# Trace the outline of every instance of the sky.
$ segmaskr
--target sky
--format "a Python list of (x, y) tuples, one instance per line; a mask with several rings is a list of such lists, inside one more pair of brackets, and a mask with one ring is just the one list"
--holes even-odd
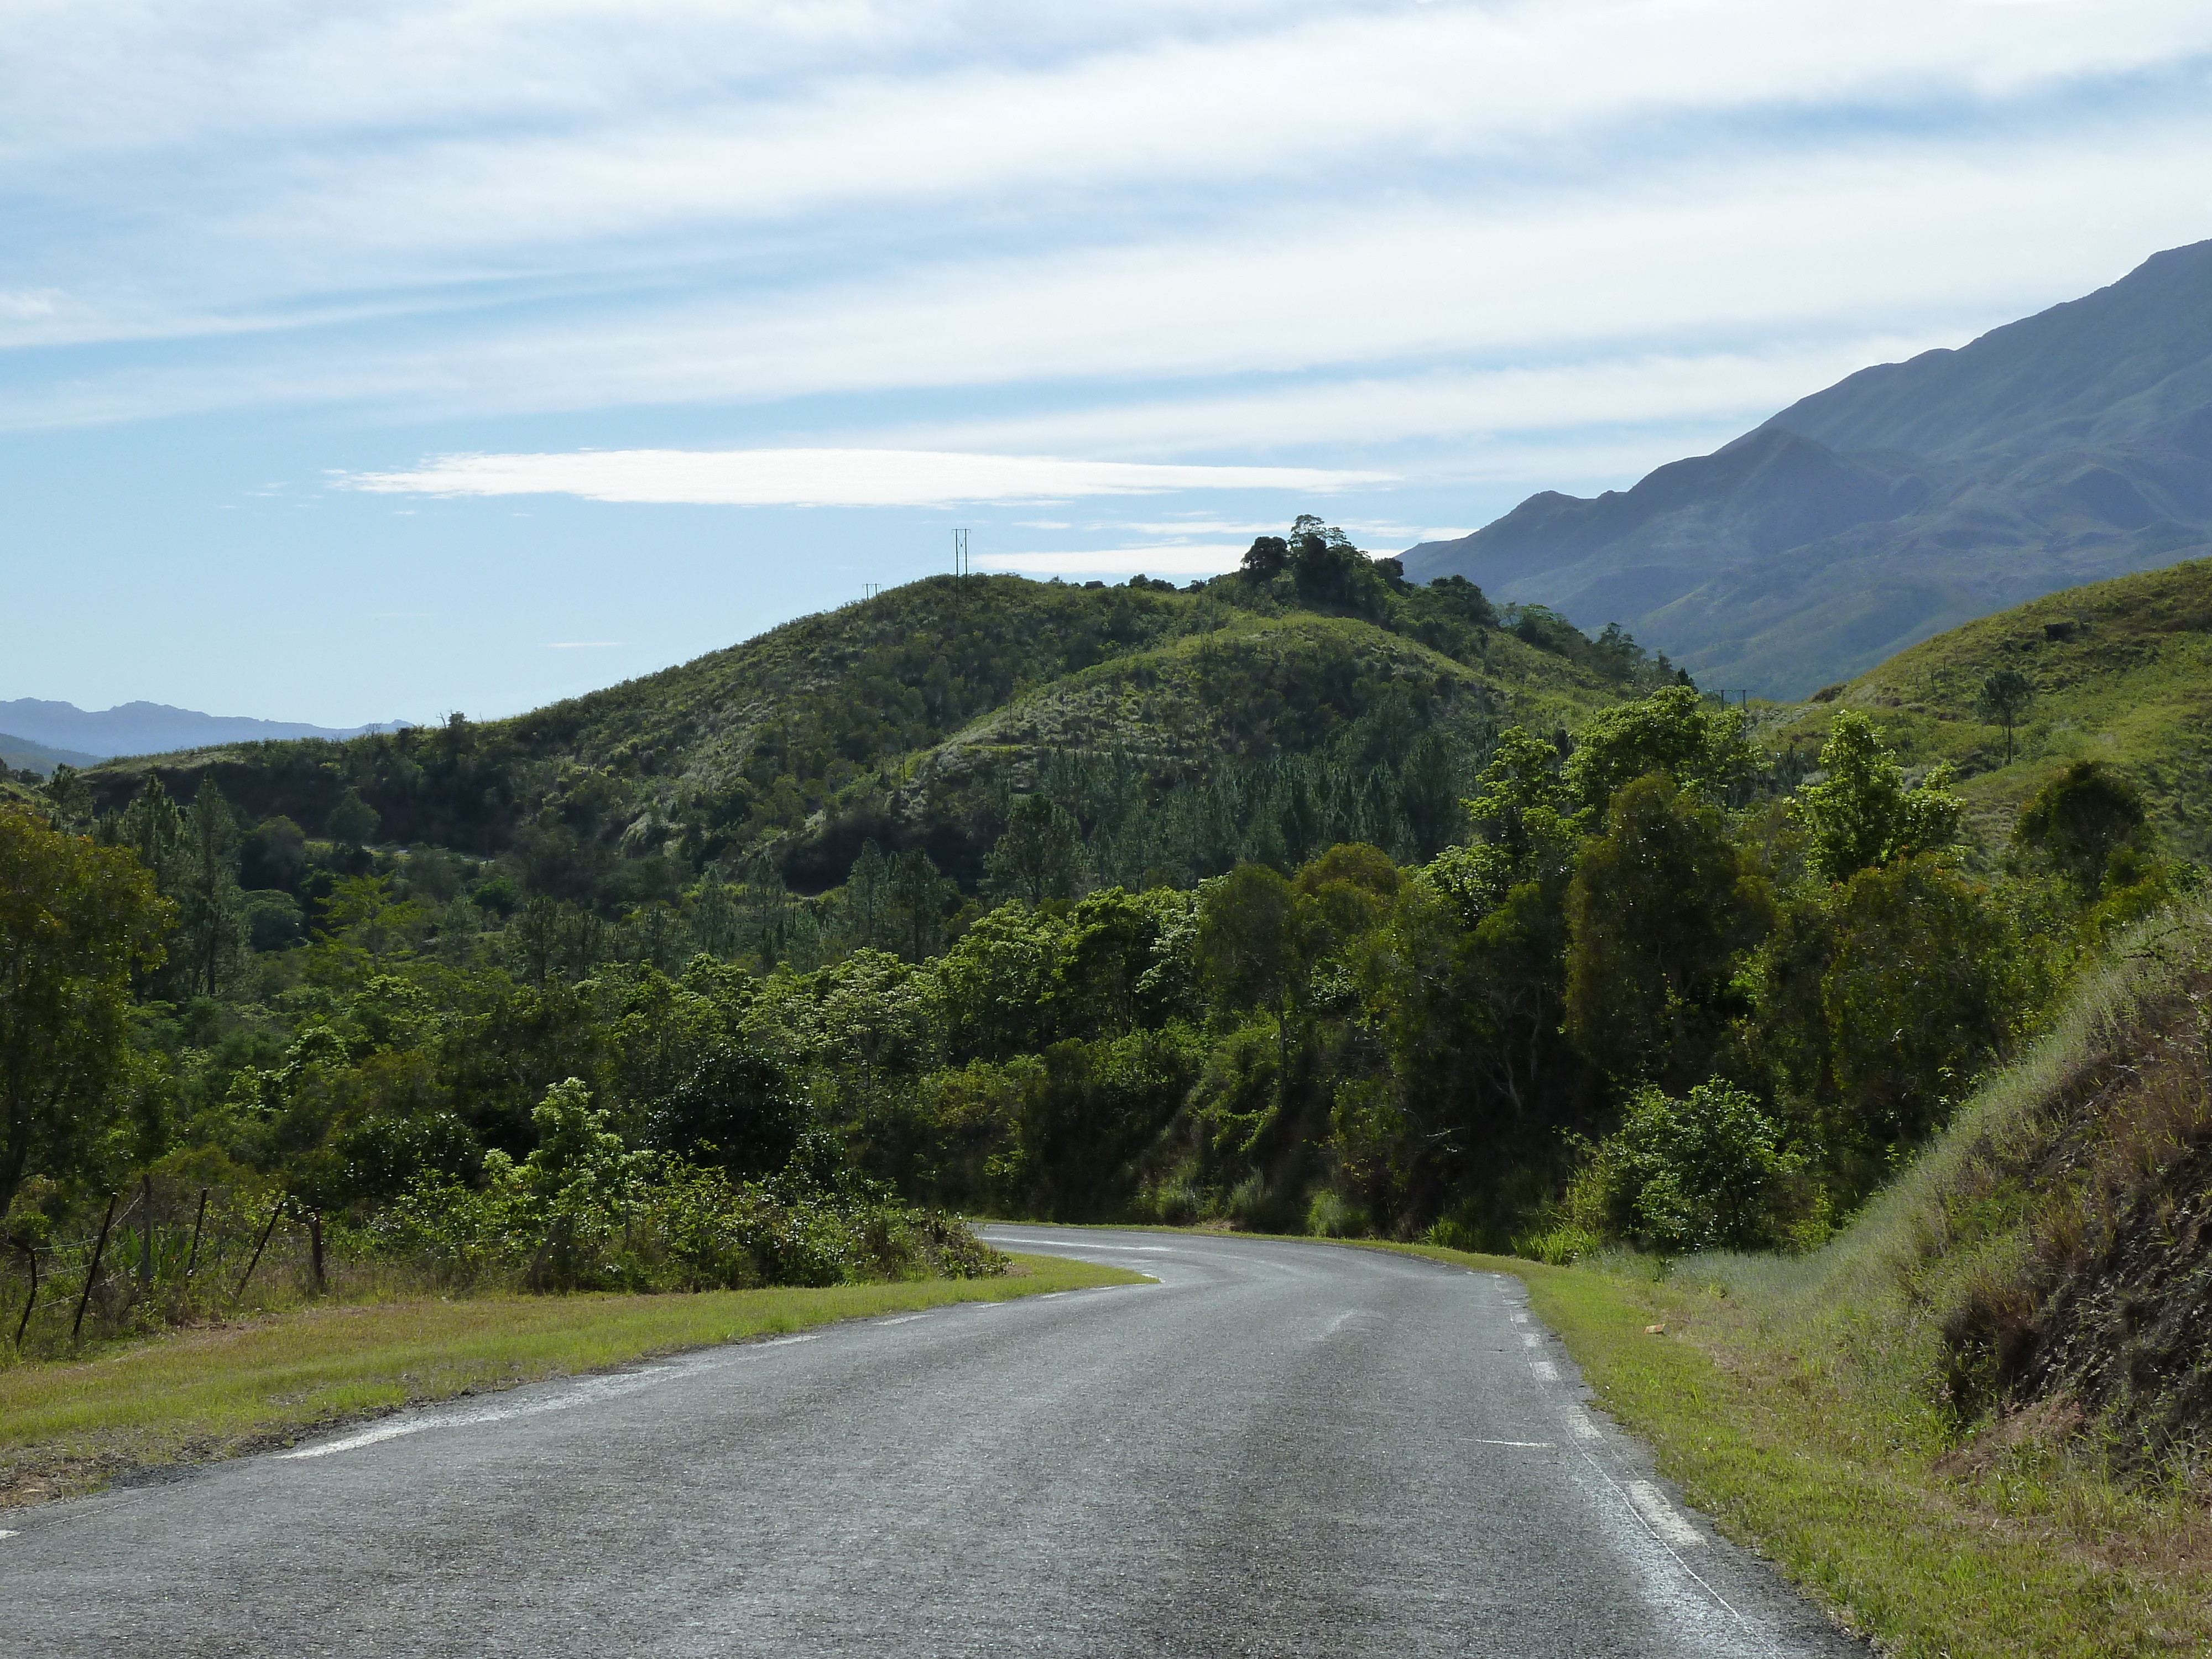
[(0, 693), (102, 708), (135, 699), (324, 725), (506, 714), (722, 647), (789, 618), (951, 567), (951, 531), (967, 528), (974, 567), (1074, 580), (1209, 574), (1309, 511), (1379, 553), (1480, 526), (1539, 489), (1590, 495), (1718, 444), (1856, 368), (1948, 345), (2117, 279), (2154, 251), (2212, 237), (2212, 5), (2181, 0), (1216, 0), (1092, 6), (869, 0), (0, 1)]

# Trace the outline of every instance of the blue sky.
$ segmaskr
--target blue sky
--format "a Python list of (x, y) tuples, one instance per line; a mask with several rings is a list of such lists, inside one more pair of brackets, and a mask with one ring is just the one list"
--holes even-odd
[(507, 713), (667, 664), (946, 565), (951, 527), (969, 526), (976, 565), (1075, 578), (1223, 569), (1255, 532), (1317, 511), (1377, 551), (1477, 526), (1539, 488), (1593, 493), (1719, 442), (1855, 368), (1944, 344), (2113, 280), (2155, 250), (2212, 236), (2212, 6), (2151, 0), (1643, 0), (1078, 6), (847, 0), (135, 4), (13, 0), (0, 50), (0, 568), (10, 622), (0, 696), (159, 702), (326, 724)]

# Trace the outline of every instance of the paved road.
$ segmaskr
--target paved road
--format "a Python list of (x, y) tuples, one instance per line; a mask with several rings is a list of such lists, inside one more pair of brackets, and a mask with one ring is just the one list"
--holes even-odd
[(14, 1655), (1379, 1655), (1612, 1656), (1863, 1654), (1657, 1486), (1636, 1448), (1587, 1413), (1565, 1356), (1526, 1312), (1516, 1282), (1382, 1254), (1316, 1245), (1021, 1227), (993, 1230), (1001, 1242), (1138, 1267), (1159, 1283), (881, 1319), (410, 1413), (276, 1454), (19, 1514), (0, 1544), (0, 1648)]

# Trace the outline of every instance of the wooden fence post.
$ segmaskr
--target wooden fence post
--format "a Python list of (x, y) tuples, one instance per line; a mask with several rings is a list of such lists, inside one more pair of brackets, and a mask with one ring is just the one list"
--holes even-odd
[(82, 1324), (94, 1285), (96, 1280), (110, 1227), (113, 1218), (116, 1199), (111, 1194), (73, 1322), (71, 1340), (73, 1346), (78, 1340)]
[(21, 1350), (30, 1316), (34, 1310), (39, 1285), (39, 1273), (36, 1245), (11, 1237), (9, 1243), (23, 1252), (27, 1261), (30, 1278), (30, 1290), (15, 1337), (15, 1346)]
[(258, 1263), (276, 1224), (283, 1213), (289, 1194), (281, 1193), (272, 1210), (262, 1237), (246, 1271), (234, 1292), (234, 1300), (242, 1297), (243, 1292)]
[(187, 1263), (185, 1269), (185, 1278), (189, 1279), (195, 1270), (209, 1196), (209, 1188), (202, 1188), (199, 1194), (198, 1210)]
[(141, 1210), (141, 1243), (139, 1275), (142, 1291), (151, 1291), (154, 1273), (153, 1201), (149, 1170), (142, 1174)]

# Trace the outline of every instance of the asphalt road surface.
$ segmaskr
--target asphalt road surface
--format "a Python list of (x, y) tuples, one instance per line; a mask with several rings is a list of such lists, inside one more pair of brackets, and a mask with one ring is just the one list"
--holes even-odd
[(1124, 1264), (1159, 1282), (877, 1319), (410, 1412), (268, 1455), (9, 1516), (0, 1545), (0, 1649), (12, 1655), (870, 1655), (1486, 1656), (1863, 1655), (1756, 1561), (1723, 1541), (1655, 1479), (1638, 1447), (1589, 1413), (1571, 1363), (1526, 1310), (1518, 1282), (1389, 1255), (1324, 1245), (1024, 1227), (992, 1229), (1000, 1243)]

